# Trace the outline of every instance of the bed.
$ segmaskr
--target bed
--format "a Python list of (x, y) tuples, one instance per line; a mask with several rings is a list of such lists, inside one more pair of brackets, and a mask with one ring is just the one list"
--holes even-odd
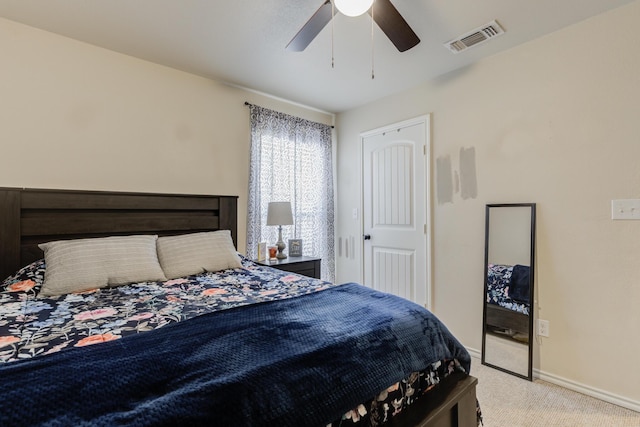
[(491, 332), (499, 334), (507, 334), (517, 339), (528, 341), (529, 331), (530, 296), (530, 267), (517, 264), (513, 265), (489, 264), (487, 270), (487, 286), (486, 301), (487, 305), (486, 322)]
[[(471, 426), (479, 423), (475, 395), (476, 379), (469, 375), (470, 355), (433, 315), (405, 300), (370, 290), (358, 284), (333, 284), (260, 266), (238, 255), (238, 267), (181, 276), (180, 268), (164, 278), (48, 296), (48, 280), (55, 270), (53, 261), (44, 264), (41, 246), (48, 252), (59, 248), (46, 242), (82, 239), (111, 239), (118, 244), (135, 236), (137, 244), (148, 245), (151, 236), (160, 256), (160, 243), (222, 232), (233, 246), (237, 239), (237, 197), (231, 196), (175, 195), (0, 188), (0, 281), (6, 277), (0, 297), (0, 425), (30, 424), (89, 425), (330, 425)], [(422, 345), (426, 328), (433, 331), (431, 347)]]

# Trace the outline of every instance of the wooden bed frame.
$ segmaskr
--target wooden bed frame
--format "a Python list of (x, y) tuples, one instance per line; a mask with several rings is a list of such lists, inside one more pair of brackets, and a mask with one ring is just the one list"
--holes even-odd
[[(22, 267), (44, 256), (37, 244), (53, 240), (138, 234), (174, 235), (183, 233), (224, 229), (230, 229), (234, 241), (237, 245), (237, 196), (220, 196), (63, 190), (0, 188), (0, 280), (4, 279)], [(411, 409), (392, 419), (392, 426), (449, 427), (476, 427), (476, 378), (465, 375), (451, 375), (438, 385), (439, 392), (428, 399), (419, 400), (412, 405)]]
[(486, 325), (491, 327), (509, 329), (524, 335), (529, 335), (529, 315), (527, 315), (493, 304), (486, 303)]
[(237, 196), (217, 196), (84, 191), (0, 188), (0, 274), (1, 280), (17, 271), (21, 267), (43, 257), (43, 253), (36, 245), (47, 241), (78, 238), (101, 237), (113, 235), (148, 234), (173, 235), (182, 233), (223, 229), (231, 230), (233, 241), (237, 245)]

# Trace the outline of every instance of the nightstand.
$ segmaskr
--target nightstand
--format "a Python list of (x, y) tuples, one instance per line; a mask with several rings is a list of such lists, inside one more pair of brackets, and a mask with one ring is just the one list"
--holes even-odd
[(273, 261), (266, 260), (260, 261), (254, 260), (257, 264), (272, 267), (280, 270), (294, 273), (318, 279), (320, 279), (321, 259), (312, 257), (303, 256), (301, 257), (288, 257), (284, 259)]

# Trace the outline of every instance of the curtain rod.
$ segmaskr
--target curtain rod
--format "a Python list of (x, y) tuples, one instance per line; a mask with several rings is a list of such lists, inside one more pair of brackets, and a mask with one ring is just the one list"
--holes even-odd
[[(257, 106), (257, 105), (249, 103), (250, 102), (245, 101), (244, 104), (246, 106)], [(334, 125), (330, 125), (331, 129), (334, 129), (335, 127)]]

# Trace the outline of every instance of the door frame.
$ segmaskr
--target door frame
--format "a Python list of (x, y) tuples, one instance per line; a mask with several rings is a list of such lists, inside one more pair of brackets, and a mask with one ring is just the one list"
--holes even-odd
[(364, 143), (366, 138), (387, 132), (394, 131), (400, 128), (407, 127), (419, 124), (424, 124), (425, 128), (425, 147), (423, 168), (425, 168), (425, 187), (426, 191), (425, 200), (425, 205), (421, 208), (425, 210), (426, 246), (426, 278), (427, 282), (426, 299), (424, 305), (428, 310), (432, 310), (433, 299), (432, 296), (432, 280), (433, 274), (432, 267), (433, 263), (432, 238), (432, 179), (431, 156), (431, 114), (426, 114), (414, 118), (390, 124), (384, 126), (360, 133), (360, 213), (360, 246), (359, 244), (361, 272), (360, 270), (360, 276), (363, 280), (365, 276), (365, 268), (364, 255), (365, 257), (363, 234), (364, 236), (364, 199)]

